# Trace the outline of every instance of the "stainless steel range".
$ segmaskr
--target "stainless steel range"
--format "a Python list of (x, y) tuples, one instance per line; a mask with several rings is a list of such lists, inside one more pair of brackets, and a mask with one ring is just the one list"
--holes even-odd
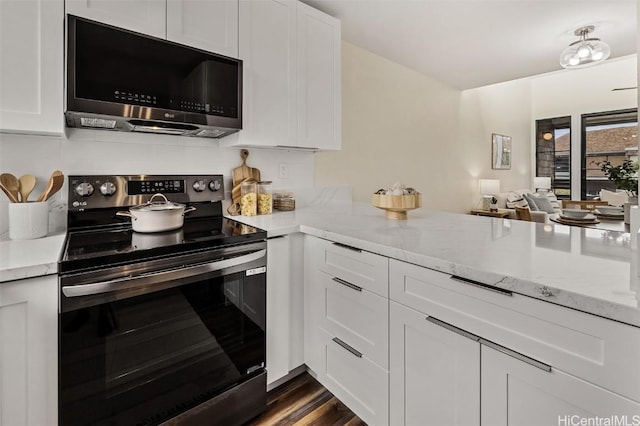
[[(221, 201), (224, 197), (224, 183), (221, 175), (163, 176), (140, 175), (124, 176), (94, 176), (69, 176), (68, 234), (59, 266), (60, 301), (59, 328), (60, 357), (59, 366), (59, 422), (60, 426), (81, 425), (110, 425), (207, 424), (240, 425), (266, 409), (265, 336), (266, 232), (222, 217)], [(117, 216), (117, 212), (147, 202), (155, 193), (162, 193), (171, 201), (195, 207), (195, 211), (188, 213), (181, 228), (160, 233), (139, 233), (132, 230), (130, 219)]]

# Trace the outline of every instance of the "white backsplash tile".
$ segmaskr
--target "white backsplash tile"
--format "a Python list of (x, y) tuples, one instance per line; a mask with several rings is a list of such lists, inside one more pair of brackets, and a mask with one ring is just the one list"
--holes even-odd
[[(7, 134), (0, 134), (0, 170), (19, 176), (28, 173), (35, 175), (38, 183), (31, 198), (37, 197), (45, 187), (50, 174), (58, 168), (66, 175), (94, 174), (223, 174), (225, 179), (225, 192), (229, 199), (232, 186), (232, 170), (241, 165), (240, 150), (233, 148), (222, 148), (217, 140), (212, 139), (76, 129), (68, 129), (65, 137)], [(296, 189), (313, 187), (314, 166), (313, 152), (264, 149), (249, 149), (248, 166), (260, 169), (262, 180), (271, 180), (275, 189), (296, 191)], [(63, 229), (66, 221), (67, 182), (64, 187), (50, 202), (50, 231)], [(8, 230), (7, 199), (3, 194), (0, 198), (0, 234)], [(287, 164), (289, 178), (279, 179), (279, 164)]]

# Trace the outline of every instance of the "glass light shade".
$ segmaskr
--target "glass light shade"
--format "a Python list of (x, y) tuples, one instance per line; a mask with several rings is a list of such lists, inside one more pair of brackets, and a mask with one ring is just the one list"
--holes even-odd
[(560, 56), (560, 64), (562, 67), (572, 69), (583, 68), (596, 65), (606, 60), (610, 55), (611, 51), (607, 43), (595, 38), (589, 38), (573, 43), (562, 52)]
[(500, 181), (497, 179), (479, 179), (480, 190), (481, 195), (494, 195), (500, 193)]
[(534, 188), (537, 189), (544, 189), (548, 190), (551, 189), (551, 178), (549, 177), (534, 177)]

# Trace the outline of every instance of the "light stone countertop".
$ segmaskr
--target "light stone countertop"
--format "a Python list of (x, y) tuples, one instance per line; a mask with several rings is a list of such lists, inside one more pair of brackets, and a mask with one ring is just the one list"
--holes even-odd
[(57, 273), (58, 262), (64, 242), (66, 233), (61, 231), (49, 235), (45, 237), (31, 240), (10, 240), (5, 233), (0, 239), (0, 283)]
[(409, 219), (405, 221), (386, 220), (382, 211), (364, 203), (354, 203), (328, 207), (308, 208), (287, 212), (275, 212), (271, 215), (250, 217), (234, 216), (238, 221), (267, 230), (268, 238), (298, 231), (355, 247), (392, 258), (510, 290), (518, 293), (640, 327), (640, 297), (637, 264), (638, 250), (631, 250), (631, 235), (627, 233), (555, 224), (545, 224), (450, 213), (421, 209), (409, 212)]
[[(271, 215), (250, 217), (234, 216), (235, 220), (267, 230), (268, 238), (299, 231), (400, 260), (489, 284), (543, 300), (640, 327), (640, 295), (637, 263), (638, 251), (631, 249), (631, 235), (626, 233), (553, 224), (541, 224), (419, 209), (410, 212), (408, 221), (386, 220), (382, 211), (364, 203), (340, 203), (329, 206), (309, 207), (289, 212), (276, 212)], [(57, 273), (57, 265), (66, 233), (59, 232), (40, 239), (22, 241), (0, 240), (0, 282), (4, 282)]]

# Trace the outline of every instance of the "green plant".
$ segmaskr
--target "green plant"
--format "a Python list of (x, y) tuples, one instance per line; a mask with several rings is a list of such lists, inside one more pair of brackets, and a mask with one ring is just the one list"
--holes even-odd
[(638, 170), (639, 166), (637, 162), (626, 159), (623, 163), (617, 166), (612, 166), (609, 160), (598, 163), (601, 170), (607, 178), (615, 184), (617, 188), (627, 191), (635, 195), (638, 193)]

